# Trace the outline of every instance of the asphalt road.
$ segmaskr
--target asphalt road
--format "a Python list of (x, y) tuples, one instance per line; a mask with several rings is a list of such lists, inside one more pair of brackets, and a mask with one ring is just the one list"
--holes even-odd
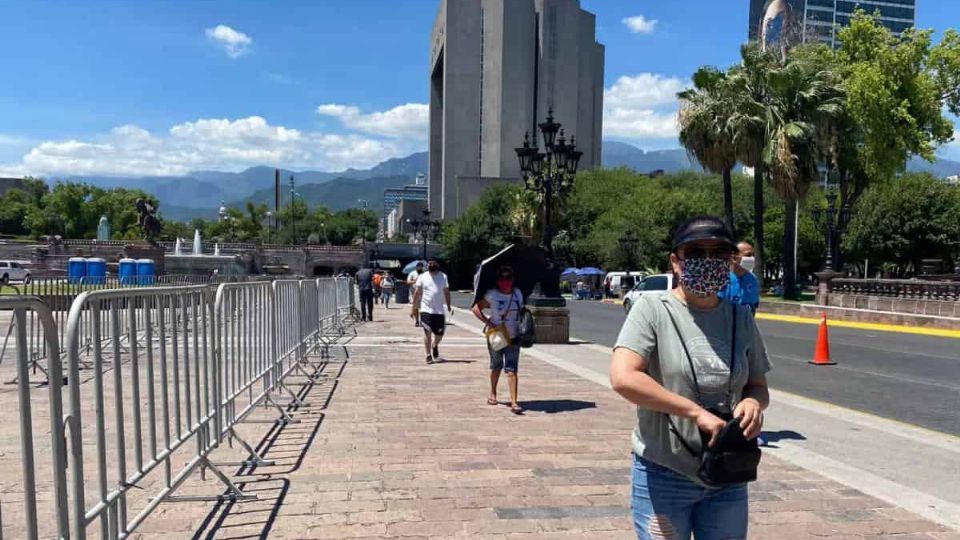
[[(817, 331), (817, 325), (760, 320), (759, 324), (774, 368), (767, 377), (771, 387), (814, 399), (955, 435), (960, 435), (960, 340), (909, 334), (831, 327), (830, 332), (831, 355), (837, 366), (813, 366), (808, 364), (813, 352)], [(612, 348), (625, 316), (622, 306), (588, 301), (568, 302), (571, 312), (571, 336)], [(472, 295), (454, 294), (457, 307), (469, 307)]]

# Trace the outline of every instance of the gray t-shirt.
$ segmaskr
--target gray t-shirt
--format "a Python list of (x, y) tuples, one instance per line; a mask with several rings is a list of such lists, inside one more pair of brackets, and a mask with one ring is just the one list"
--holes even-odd
[[(643, 295), (630, 311), (619, 335), (616, 346), (634, 351), (648, 360), (647, 374), (670, 391), (696, 401), (696, 388), (681, 340), (666, 311), (670, 310), (692, 359), (700, 389), (701, 405), (707, 408), (725, 405), (731, 411), (739, 401), (748, 379), (762, 376), (771, 369), (763, 341), (751, 311), (748, 306), (738, 306), (725, 302), (710, 310), (699, 310), (688, 306), (672, 294), (661, 295)], [(633, 448), (637, 455), (680, 473), (699, 483), (696, 475), (699, 462), (670, 431), (666, 414), (637, 407), (638, 422), (632, 436)], [(692, 420), (673, 416), (674, 423), (692, 450), (699, 453), (701, 444), (698, 428)], [(736, 356), (732, 384), (730, 384), (730, 355), (734, 313), (737, 317), (736, 336)]]

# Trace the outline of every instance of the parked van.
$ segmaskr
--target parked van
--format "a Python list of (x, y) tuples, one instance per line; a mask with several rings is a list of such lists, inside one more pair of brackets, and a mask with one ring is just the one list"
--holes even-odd
[(629, 291), (645, 276), (641, 271), (633, 271), (629, 272), (623, 271), (615, 271), (607, 273), (604, 280), (605, 290), (610, 297), (619, 297), (621, 289)]

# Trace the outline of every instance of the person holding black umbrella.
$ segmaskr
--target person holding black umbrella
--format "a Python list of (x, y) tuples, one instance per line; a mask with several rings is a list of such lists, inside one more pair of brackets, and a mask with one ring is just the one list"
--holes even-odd
[[(488, 349), (490, 357), (490, 394), (487, 400), (488, 405), (497, 405), (497, 387), (502, 370), (507, 373), (511, 402), (511, 413), (520, 414), (524, 411), (518, 402), (518, 367), (520, 355), (520, 346), (515, 340), (519, 333), (519, 317), (524, 301), (522, 292), (514, 286), (514, 270), (508, 266), (501, 266), (497, 271), (496, 287), (487, 290), (483, 298), (474, 303), (472, 311), (476, 318), (485, 325), (485, 329), (505, 329), (509, 337), (509, 344), (503, 344), (502, 348), (495, 349), (488, 338)], [(485, 314), (483, 310), (489, 310), (490, 314)]]

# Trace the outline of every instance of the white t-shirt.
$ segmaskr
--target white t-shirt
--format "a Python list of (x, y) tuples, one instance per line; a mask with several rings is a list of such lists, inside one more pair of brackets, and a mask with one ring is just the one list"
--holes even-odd
[(504, 294), (495, 288), (487, 291), (483, 299), (490, 305), (490, 314), (489, 318), (494, 327), (504, 323), (511, 338), (515, 338), (519, 333), (519, 315), (520, 311), (523, 306), (523, 296), (519, 289), (514, 289), (512, 294)]
[(415, 270), (414, 270), (408, 274), (407, 279), (407, 283), (410, 284), (415, 284), (420, 274)]
[(425, 272), (418, 277), (414, 286), (422, 291), (421, 295), (420, 312), (431, 314), (444, 314), (445, 300), (444, 291), (449, 288), (446, 274), (442, 272), (438, 272), (434, 275), (429, 272)]

